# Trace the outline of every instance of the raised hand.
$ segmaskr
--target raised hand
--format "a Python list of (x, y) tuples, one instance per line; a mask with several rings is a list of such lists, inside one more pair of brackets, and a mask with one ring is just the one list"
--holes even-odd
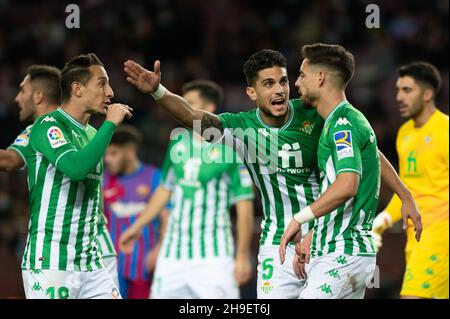
[(154, 66), (154, 71), (150, 71), (144, 68), (137, 63), (131, 60), (127, 60), (124, 64), (124, 70), (127, 75), (127, 81), (136, 87), (140, 92), (147, 94), (153, 93), (158, 87), (161, 81), (160, 62), (159, 60), (155, 61)]
[(106, 120), (110, 121), (117, 125), (118, 125), (123, 122), (124, 118), (127, 117), (128, 119), (132, 117), (132, 108), (124, 104), (123, 104), (116, 103), (108, 105), (106, 116)]

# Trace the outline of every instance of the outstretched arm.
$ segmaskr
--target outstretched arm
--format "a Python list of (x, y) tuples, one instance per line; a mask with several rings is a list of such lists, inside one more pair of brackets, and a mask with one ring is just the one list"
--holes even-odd
[[(161, 85), (160, 61), (155, 61), (154, 66), (154, 70), (150, 71), (144, 68), (132, 60), (129, 60), (124, 63), (124, 70), (127, 75), (127, 81), (133, 85), (143, 93), (152, 95), (156, 102), (165, 109), (182, 125), (186, 127), (195, 129), (199, 134), (203, 134), (204, 131), (209, 128), (217, 128), (221, 133), (223, 129), (220, 120), (218, 116), (209, 112), (193, 109), (186, 100), (180, 96), (172, 93)], [(201, 121), (198, 125), (194, 125), (194, 121)]]
[(21, 157), (16, 151), (9, 149), (7, 150), (0, 150), (0, 171), (9, 171), (7, 172), (23, 167), (24, 163), (23, 159)]

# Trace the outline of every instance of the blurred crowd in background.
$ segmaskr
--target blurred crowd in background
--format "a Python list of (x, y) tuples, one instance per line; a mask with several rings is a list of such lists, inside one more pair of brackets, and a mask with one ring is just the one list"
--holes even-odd
[[(395, 100), (396, 69), (398, 65), (417, 60), (427, 60), (437, 66), (443, 78), (443, 86), (437, 100), (438, 107), (448, 114), (449, 97), (448, 46), (448, 24), (449, 0), (370, 1), (356, 0), (280, 0), (271, 2), (230, 0), (152, 0), (127, 2), (121, 1), (93, 0), (78, 1), (80, 12), (80, 29), (68, 29), (65, 24), (67, 14), (64, 9), (70, 2), (52, 0), (47, 2), (0, 0), (0, 148), (6, 148), (27, 124), (19, 122), (18, 109), (14, 101), (20, 83), (28, 66), (32, 64), (49, 64), (62, 68), (67, 60), (78, 54), (92, 52), (96, 53), (105, 65), (115, 94), (114, 100), (134, 107), (134, 117), (129, 123), (136, 126), (145, 136), (140, 158), (145, 162), (160, 166), (169, 141), (171, 130), (177, 126), (173, 119), (147, 96), (142, 95), (126, 82), (122, 63), (127, 59), (134, 59), (152, 69), (155, 58), (161, 60), (162, 83), (171, 90), (179, 93), (182, 84), (193, 79), (208, 79), (216, 81), (225, 89), (225, 101), (218, 113), (247, 111), (254, 106), (245, 94), (246, 81), (242, 71), (244, 63), (251, 54), (263, 48), (279, 50), (288, 58), (288, 69), (291, 86), (291, 98), (297, 98), (298, 94), (294, 86), (301, 60), (300, 49), (302, 45), (315, 42), (338, 43), (350, 50), (356, 58), (356, 74), (347, 91), (349, 101), (366, 115), (375, 130), (380, 148), (396, 167), (395, 139), (397, 130), (402, 123)], [(23, 294), (19, 267), (26, 236), (28, 219), (26, 170), (18, 172), (0, 174), (0, 298), (21, 298)], [(395, 298), (399, 293), (404, 265), (403, 250), (404, 238), (399, 226), (385, 234), (384, 245), (378, 256), (381, 284), (380, 288), (367, 290), (367, 298)], [(366, 5), (376, 3), (380, 9), (380, 28), (366, 28)], [(256, 298), (255, 279), (241, 290), (244, 298)], [(384, 208), (391, 194), (384, 186), (380, 200), (380, 209)], [(256, 252), (260, 229), (256, 226), (254, 245), (254, 268), (256, 273)], [(258, 226), (262, 210), (256, 199), (255, 219)], [(96, 116), (91, 123), (97, 128), (103, 119)]]

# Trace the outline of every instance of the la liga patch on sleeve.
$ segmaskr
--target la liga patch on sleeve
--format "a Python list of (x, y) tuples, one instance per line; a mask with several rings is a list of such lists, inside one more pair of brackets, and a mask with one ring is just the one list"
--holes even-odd
[(334, 140), (336, 147), (337, 152), (338, 160), (349, 157), (353, 157), (354, 156), (353, 152), (352, 139), (351, 131), (347, 130), (343, 130), (345, 131), (339, 131), (335, 133), (334, 134)]
[(60, 128), (55, 126), (53, 126), (49, 128), (47, 132), (47, 137), (49, 141), (52, 148), (57, 148), (65, 144), (67, 144), (67, 142)]

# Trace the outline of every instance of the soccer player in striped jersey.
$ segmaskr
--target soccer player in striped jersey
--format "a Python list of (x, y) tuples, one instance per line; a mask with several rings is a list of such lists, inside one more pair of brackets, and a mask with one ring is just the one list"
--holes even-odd
[[(161, 173), (159, 169), (151, 165), (145, 165), (138, 159), (138, 152), (142, 137), (140, 132), (131, 125), (121, 125), (115, 132), (107, 149), (104, 160), (106, 168), (103, 181), (104, 207), (113, 243), (115, 249), (119, 248), (119, 238), (126, 228), (133, 224), (143, 211), (149, 199), (159, 184)], [(143, 235), (134, 245), (132, 254), (125, 254), (119, 251), (118, 255), (119, 275), (119, 286), (122, 297), (130, 299), (148, 299), (154, 267), (159, 249), (159, 228), (164, 229), (168, 214), (164, 212), (161, 216), (161, 226), (159, 217), (143, 229)]]
[[(402, 117), (409, 120), (399, 128), (397, 139), (397, 149), (399, 157), (399, 171), (401, 177), (416, 198), (423, 217), (424, 230), (421, 242), (417, 243), (414, 239), (414, 233), (412, 225), (407, 226), (407, 244), (405, 248), (406, 266), (402, 288), (400, 294), (403, 299), (435, 298), (444, 299), (449, 299), (449, 117), (436, 108), (435, 100), (441, 85), (441, 78), (438, 70), (432, 64), (425, 62), (415, 62), (398, 68), (397, 93), (397, 101)], [(400, 202), (397, 196), (394, 196), (384, 211), (375, 218), (373, 225), (373, 231), (381, 246), (381, 233), (401, 218), (400, 209)]]
[[(34, 65), (28, 68), (26, 76), (20, 85), (20, 89), (15, 99), (20, 110), (20, 121), (34, 121), (39, 117), (55, 110), (60, 102), (60, 92), (59, 81), (61, 71), (57, 68), (45, 65)], [(29, 139), (30, 133), (33, 123), (24, 130), (6, 150), (0, 150), (0, 170), (10, 171), (14, 169), (25, 168), (27, 165), (26, 160), (29, 153), (33, 151), (29, 144)], [(109, 249), (111, 241), (104, 218), (101, 218), (99, 222), (99, 229), (98, 244), (100, 249), (103, 249), (106, 254), (101, 254), (106, 267), (114, 279), (117, 286), (118, 284), (116, 254), (113, 248)]]
[[(63, 67), (60, 82), (62, 103), (60, 108), (37, 119), (31, 130), (29, 143), (32, 150), (27, 156), (28, 172), (30, 219), (26, 246), (22, 264), (24, 287), (27, 298), (61, 299), (74, 298), (119, 298), (120, 294), (112, 278), (104, 267), (97, 240), (99, 220), (103, 218), (102, 209), (101, 181), (103, 168), (102, 157), (117, 125), (121, 123), (125, 117), (131, 117), (131, 108), (122, 104), (109, 104), (113, 95), (104, 66), (94, 54), (76, 56)], [(91, 114), (102, 114), (107, 116), (98, 132), (88, 124)]]
[[(138, 238), (143, 227), (165, 207), (170, 199), (171, 207), (169, 221), (157, 263), (152, 288), (151, 298), (223, 298), (230, 299), (239, 298), (238, 286), (243, 284), (249, 280), (252, 272), (250, 261), (250, 245), (253, 232), (253, 193), (251, 179), (244, 165), (232, 161), (226, 162), (225, 157), (235, 155), (233, 149), (223, 144), (214, 145), (204, 142), (199, 135), (183, 128), (172, 132), (172, 138), (163, 166), (162, 181), (155, 194), (151, 199), (146, 210), (133, 226), (123, 234), (121, 241), (122, 247), (128, 252), (133, 241)], [(221, 88), (215, 83), (208, 81), (195, 81), (183, 85), (183, 95), (194, 108), (214, 112), (222, 98)], [(237, 248), (235, 257), (229, 210), (232, 204), (236, 204), (237, 222)]]
[[(315, 220), (311, 249), (311, 259), (305, 288), (299, 297), (305, 299), (363, 298), (366, 286), (372, 278), (376, 265), (376, 254), (371, 235), (372, 222), (376, 214), (381, 178), (381, 169), (375, 133), (366, 118), (346, 100), (345, 89), (353, 75), (355, 66), (353, 55), (341, 46), (317, 43), (303, 46), (302, 51), (304, 59), (300, 68), (300, 74), (295, 84), (303, 100), (317, 108), (317, 112), (325, 119), (324, 127), (319, 141), (318, 160), (321, 176), (320, 197), (310, 205), (295, 214), (285, 231), (280, 246), (280, 260), (284, 261), (286, 245), (301, 229), (301, 225)], [(417, 210), (410, 212), (416, 214), (415, 218), (420, 216)], [(416, 234), (420, 237), (420, 228)]]
[[(294, 245), (288, 245), (285, 258), (291, 262), (280, 264), (278, 252), (282, 234), (295, 213), (305, 208), (317, 199), (319, 192), (319, 171), (317, 163), (317, 150), (324, 121), (316, 110), (299, 99), (289, 100), (289, 87), (285, 57), (279, 52), (265, 49), (253, 54), (245, 64), (244, 69), (248, 85), (246, 90), (247, 94), (257, 107), (249, 111), (236, 114), (226, 113), (217, 116), (206, 111), (193, 109), (186, 100), (170, 92), (160, 84), (161, 77), (159, 60), (155, 62), (153, 72), (145, 69), (133, 61), (125, 61), (125, 71), (128, 76), (127, 80), (142, 92), (149, 94), (182, 124), (187, 127), (193, 127), (208, 140), (215, 142), (221, 138), (228, 144), (232, 144), (244, 161), (261, 196), (263, 208), (262, 230), (258, 260), (257, 298), (298, 298), (304, 286), (304, 274), (298, 265)], [(399, 179), (390, 165), (383, 165), (385, 172), (382, 177), (395, 192), (400, 192)], [(304, 224), (303, 229), (304, 255), (309, 254), (309, 243), (313, 232), (305, 233), (313, 226)], [(402, 196), (406, 207), (414, 206), (410, 198)], [(201, 122), (199, 126), (193, 125), (196, 120)]]
[[(19, 116), (20, 122), (33, 122), (39, 117), (56, 109), (59, 104), (60, 98), (59, 80), (61, 71), (56, 67), (45, 65), (32, 65), (26, 70), (26, 75), (20, 85), (20, 88), (15, 100), (20, 110)], [(5, 171), (11, 171), (27, 167), (26, 159), (27, 154), (30, 150), (29, 145), (29, 137), (32, 125), (27, 126), (23, 132), (17, 136), (14, 142), (5, 150), (0, 150), (0, 170)]]

